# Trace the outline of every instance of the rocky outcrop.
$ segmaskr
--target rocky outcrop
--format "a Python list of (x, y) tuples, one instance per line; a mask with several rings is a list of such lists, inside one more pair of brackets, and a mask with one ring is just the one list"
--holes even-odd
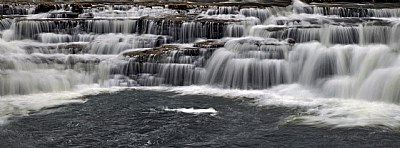
[(162, 45), (162, 46), (150, 49), (141, 49), (132, 51), (124, 52), (122, 55), (125, 57), (145, 56), (154, 55), (152, 56), (157, 56), (163, 54), (165, 52), (173, 50), (177, 50), (180, 48), (176, 45)]
[(194, 47), (205, 48), (217, 48), (224, 47), (225, 42), (224, 42), (220, 40), (214, 40), (210, 39), (208, 40), (202, 41), (194, 43)]
[(60, 6), (52, 4), (46, 3), (41, 4), (37, 5), (36, 10), (35, 8), (35, 13), (43, 13), (48, 12), (54, 10), (56, 10), (60, 8)]
[(77, 18), (79, 17), (79, 13), (69, 12), (52, 12), (54, 13), (50, 13), (48, 17), (51, 18)]

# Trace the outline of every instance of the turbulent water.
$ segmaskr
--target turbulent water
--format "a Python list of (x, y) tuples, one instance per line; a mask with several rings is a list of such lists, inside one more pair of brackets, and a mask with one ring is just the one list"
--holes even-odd
[(303, 109), (302, 113), (294, 119), (300, 124), (336, 127), (373, 126), (396, 128), (400, 127), (400, 47), (400, 8), (376, 8), (366, 4), (352, 7), (309, 5), (296, 0), (290, 5), (285, 7), (279, 6), (261, 7), (207, 6), (191, 6), (181, 9), (166, 6), (112, 5), (95, 5), (78, 9), (71, 5), (56, 5), (52, 11), (45, 12), (36, 5), (0, 5), (0, 9), (4, 16), (0, 21), (0, 123), (6, 123), (9, 117), (24, 115), (46, 108), (69, 103), (82, 103), (81, 96), (106, 92), (114, 92), (128, 87), (158, 91), (170, 91), (183, 94), (220, 96), (230, 98), (251, 98), (260, 106), (280, 106)]
[(366, 127), (338, 128), (304, 126), (290, 123), (291, 115), (298, 114), (301, 109), (286, 107), (267, 106), (261, 107), (250, 105), (243, 99), (234, 99), (210, 96), (192, 95), (178, 95), (171, 93), (136, 90), (128, 90), (116, 93), (87, 96), (87, 102), (80, 104), (75, 104), (52, 108), (21, 118), (16, 118), (12, 123), (0, 126), (0, 147), (31, 147), (144, 147), (270, 147), (338, 147), (349, 148), (358, 147), (362, 148), (387, 147), (400, 147), (398, 137), (400, 133), (385, 129)]

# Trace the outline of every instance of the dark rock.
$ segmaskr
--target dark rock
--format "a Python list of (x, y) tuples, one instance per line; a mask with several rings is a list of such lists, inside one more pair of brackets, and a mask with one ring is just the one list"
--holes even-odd
[(289, 44), (290, 45), (294, 45), (296, 43), (295, 39), (291, 38), (288, 38), (287, 41)]
[(52, 13), (50, 14), (50, 18), (78, 18), (79, 16), (79, 14), (78, 13), (68, 12), (58, 12), (56, 13)]
[(71, 11), (75, 13), (79, 13), (79, 14), (83, 13), (84, 8), (83, 7), (82, 5), (75, 4), (71, 4), (70, 7), (71, 7)]
[(129, 52), (123, 53), (123, 56), (128, 57), (143, 56), (147, 56), (152, 54), (155, 55), (160, 55), (164, 53), (166, 51), (174, 50), (178, 50), (179, 48), (178, 46), (174, 45), (163, 45), (160, 47), (158, 47), (146, 50), (141, 50)]
[(218, 40), (214, 40), (211, 39), (207, 40), (199, 42), (194, 43), (194, 47), (207, 48), (217, 48), (224, 47), (225, 43), (222, 42)]
[(85, 3), (80, 6), (88, 8), (93, 6), (94, 5), (87, 3)]
[(52, 10), (56, 10), (58, 8), (54, 5), (50, 4), (40, 4), (36, 7), (35, 12), (36, 13), (43, 13), (48, 12)]
[(84, 14), (80, 14), (79, 17), (80, 18), (94, 18), (94, 17), (93, 13), (82, 13)]

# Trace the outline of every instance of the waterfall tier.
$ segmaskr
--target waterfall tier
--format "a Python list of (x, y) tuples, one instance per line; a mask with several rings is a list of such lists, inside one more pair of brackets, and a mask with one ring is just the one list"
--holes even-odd
[[(3, 15), (0, 20), (0, 97), (6, 97), (61, 92), (71, 92), (86, 87), (94, 87), (110, 88), (116, 86), (128, 87), (151, 86), (177, 86), (204, 85), (226, 90), (255, 91), (262, 91), (278, 93), (291, 91), (293, 85), (316, 96), (333, 100), (346, 99), (384, 102), (390, 104), (400, 104), (400, 19), (400, 7), (383, 4), (371, 5), (327, 4), (315, 3), (307, 4), (294, 0), (292, 4), (286, 5), (280, 3), (256, 5), (252, 3), (244, 4), (226, 3), (189, 5), (180, 3), (172, 4), (116, 3), (100, 5), (96, 4), (56, 4), (52, 5), (30, 4), (0, 4), (0, 11)], [(285, 87), (289, 88), (276, 91)]]

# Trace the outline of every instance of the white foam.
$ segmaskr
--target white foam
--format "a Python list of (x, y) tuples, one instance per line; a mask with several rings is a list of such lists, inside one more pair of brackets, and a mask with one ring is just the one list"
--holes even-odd
[(292, 84), (288, 85), (280, 85), (269, 89), (261, 90), (250, 90), (228, 89), (224, 89), (208, 86), (196, 86), (174, 87), (139, 87), (135, 89), (160, 91), (175, 92), (181, 95), (206, 95), (230, 98), (254, 98), (256, 105), (265, 106), (272, 106), (270, 105), (286, 107), (303, 108), (305, 111), (295, 116), (291, 116), (286, 119), (288, 121), (300, 121), (300, 124), (334, 127), (376, 126), (381, 126), (389, 128), (395, 128), (400, 127), (400, 106), (395, 104), (390, 104), (379, 102), (372, 102), (363, 100), (351, 99), (332, 98), (324, 97), (324, 95), (318, 91), (298, 84)]
[(45, 108), (55, 107), (66, 104), (77, 103), (82, 103), (86, 102), (86, 99), (82, 97), (89, 95), (94, 95), (102, 93), (110, 93), (118, 91), (125, 89), (126, 88), (120, 87), (102, 88), (98, 85), (80, 85), (75, 89), (71, 91), (58, 92), (50, 93), (41, 93), (26, 95), (18, 95), (0, 96), (0, 125), (4, 124), (8, 122), (9, 117), (16, 116), (26, 116), (33, 112), (39, 111)]
[(216, 115), (217, 113), (217, 112), (214, 108), (202, 109), (186, 108), (182, 108), (172, 109), (166, 108), (163, 110), (167, 111), (171, 111), (180, 112), (192, 114), (207, 114)]

